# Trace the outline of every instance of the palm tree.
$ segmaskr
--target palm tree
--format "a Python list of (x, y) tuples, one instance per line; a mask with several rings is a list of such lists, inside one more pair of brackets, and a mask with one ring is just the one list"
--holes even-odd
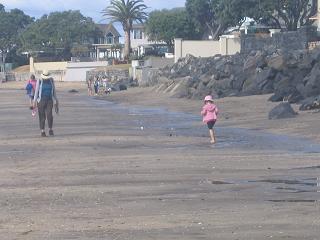
[(120, 22), (122, 26), (125, 33), (125, 42), (124, 55), (125, 59), (128, 59), (130, 52), (131, 47), (130, 44), (130, 37), (132, 26), (134, 22), (138, 22), (143, 23), (143, 21), (147, 19), (147, 14), (145, 11), (147, 8), (143, 0), (111, 0), (110, 4), (107, 8), (103, 10), (103, 16), (105, 16), (113, 22)]

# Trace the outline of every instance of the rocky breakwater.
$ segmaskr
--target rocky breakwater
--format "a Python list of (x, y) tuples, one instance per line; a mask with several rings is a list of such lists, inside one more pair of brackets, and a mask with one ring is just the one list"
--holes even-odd
[(161, 69), (155, 74), (150, 74), (149, 81), (154, 84), (157, 91), (170, 93), (173, 97), (184, 98), (202, 99), (205, 95), (210, 94), (217, 98), (232, 96), (241, 96), (250, 95), (269, 94), (274, 93), (269, 101), (286, 101), (290, 103), (301, 103), (301, 110), (316, 108), (320, 107), (320, 49), (310, 50), (285, 51), (274, 49), (267, 49), (269, 50), (255, 51), (248, 54), (238, 54), (231, 56), (216, 56), (208, 58), (197, 58), (190, 55), (181, 59), (172, 66)]

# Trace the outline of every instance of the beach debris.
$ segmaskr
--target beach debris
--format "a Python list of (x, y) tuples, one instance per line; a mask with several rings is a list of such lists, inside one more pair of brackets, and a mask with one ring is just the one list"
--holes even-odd
[(295, 117), (297, 114), (293, 109), (290, 104), (291, 103), (286, 102), (282, 102), (284, 103), (281, 103), (272, 109), (269, 113), (269, 118), (270, 120), (274, 119), (278, 119), (291, 118)]
[(71, 93), (79, 93), (79, 91), (75, 89), (72, 89), (67, 92)]

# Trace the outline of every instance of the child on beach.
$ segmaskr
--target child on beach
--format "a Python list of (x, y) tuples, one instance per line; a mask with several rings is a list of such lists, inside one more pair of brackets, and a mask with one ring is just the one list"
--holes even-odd
[(36, 112), (36, 110), (33, 106), (33, 101), (35, 93), (36, 85), (37, 81), (34, 74), (33, 73), (30, 77), (30, 81), (29, 79), (26, 86), (27, 94), (29, 97), (29, 107), (31, 111), (32, 109), (32, 116), (35, 116)]
[(207, 124), (208, 127), (211, 140), (210, 142), (213, 144), (216, 142), (214, 131), (214, 129), (213, 128), (216, 122), (217, 118), (218, 110), (217, 106), (213, 103), (213, 99), (212, 96), (209, 95), (205, 97), (204, 102), (205, 103), (202, 109), (201, 114), (203, 117), (203, 122)]

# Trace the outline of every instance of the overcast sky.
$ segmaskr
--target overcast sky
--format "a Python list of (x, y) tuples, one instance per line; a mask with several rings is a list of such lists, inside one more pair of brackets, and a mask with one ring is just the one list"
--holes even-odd
[[(14, 8), (18, 8), (22, 10), (27, 14), (34, 17), (38, 18), (45, 14), (55, 11), (74, 10), (80, 10), (83, 15), (88, 17), (92, 17), (97, 23), (103, 20), (101, 12), (105, 7), (109, 5), (110, 0), (0, 0), (0, 4), (1, 2), (5, 7), (7, 11)], [(150, 7), (149, 11), (156, 9), (161, 9), (165, 8), (170, 9), (176, 7), (183, 7), (185, 3), (185, 0), (144, 0), (145, 4)]]

